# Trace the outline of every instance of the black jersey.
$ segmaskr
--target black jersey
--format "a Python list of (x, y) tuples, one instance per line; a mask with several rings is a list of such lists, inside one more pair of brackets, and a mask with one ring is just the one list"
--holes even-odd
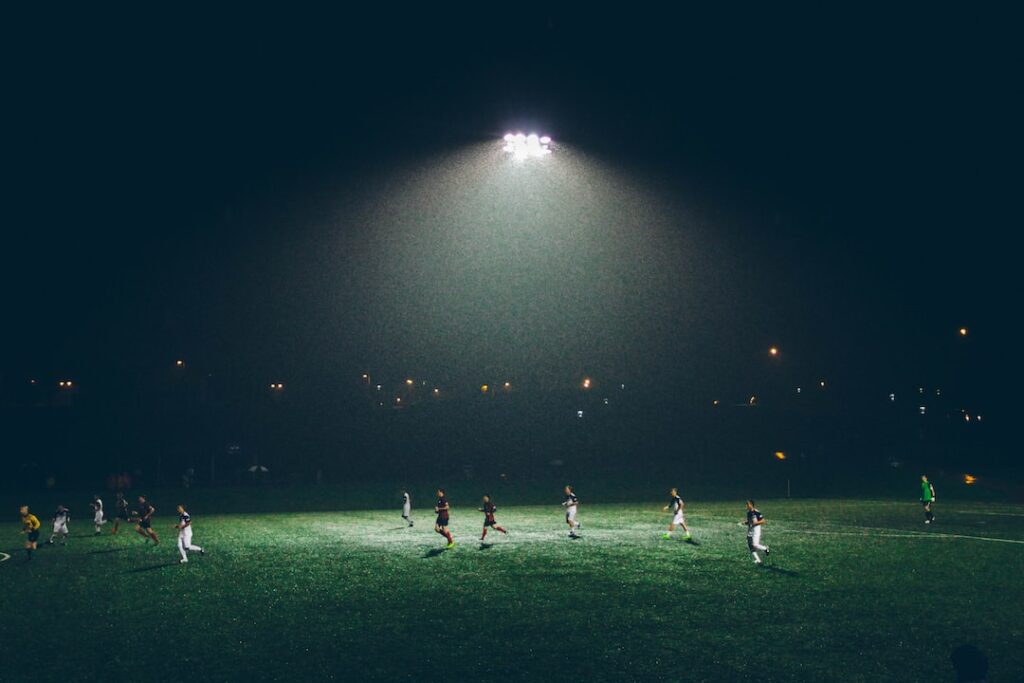
[(755, 508), (747, 511), (747, 522), (748, 530), (752, 531), (755, 527), (757, 522), (763, 521), (763, 516), (761, 512)]

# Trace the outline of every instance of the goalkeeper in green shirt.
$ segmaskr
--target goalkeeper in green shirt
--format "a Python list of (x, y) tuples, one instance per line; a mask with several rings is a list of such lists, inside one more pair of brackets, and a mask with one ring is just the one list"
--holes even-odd
[(925, 519), (925, 523), (930, 525), (934, 520), (934, 515), (932, 509), (932, 505), (936, 499), (934, 486), (930, 483), (926, 475), (921, 475), (921, 501), (924, 507)]

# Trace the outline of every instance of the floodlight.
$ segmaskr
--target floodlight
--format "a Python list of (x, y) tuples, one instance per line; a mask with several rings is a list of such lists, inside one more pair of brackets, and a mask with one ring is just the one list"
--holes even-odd
[(508, 133), (502, 138), (505, 142), (502, 150), (512, 155), (514, 159), (520, 160), (532, 157), (540, 157), (551, 153), (549, 146), (551, 140), (550, 136), (539, 136), (535, 133), (526, 134), (521, 133)]

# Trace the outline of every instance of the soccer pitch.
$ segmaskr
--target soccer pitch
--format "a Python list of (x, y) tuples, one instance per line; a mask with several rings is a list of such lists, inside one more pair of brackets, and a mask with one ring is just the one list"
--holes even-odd
[(155, 519), (163, 543), (153, 548), (133, 532), (93, 537), (91, 520), (74, 519), (69, 545), (42, 548), (26, 563), (16, 523), (2, 525), (0, 573), (0, 681), (211, 680), (529, 680), (951, 681), (950, 650), (968, 641), (977, 644), (990, 658), (992, 680), (1014, 680), (1024, 669), (1022, 606), (1024, 602), (1024, 507), (1010, 505), (945, 502), (936, 507), (937, 524), (927, 528), (914, 502), (852, 501), (757, 501), (767, 520), (763, 537), (773, 550), (765, 567), (755, 567), (746, 548), (743, 502), (687, 503), (694, 543), (661, 540), (670, 517), (658, 505), (581, 505), (582, 539), (568, 539), (560, 506), (502, 507), (499, 499), (498, 522), (510, 530), (508, 538), (490, 531), (486, 547), (478, 542), (483, 514), (454, 500), (451, 527), (458, 546), (445, 551), (428, 509), (413, 510), (416, 527), (407, 528), (396, 511), (207, 516), (194, 509), (195, 541), (208, 551), (180, 566), (171, 516)]

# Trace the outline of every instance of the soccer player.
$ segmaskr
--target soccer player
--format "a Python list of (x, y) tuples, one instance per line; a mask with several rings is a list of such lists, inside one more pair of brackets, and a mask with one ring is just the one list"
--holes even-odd
[(94, 526), (95, 530), (94, 535), (101, 535), (101, 526), (107, 522), (104, 519), (103, 502), (99, 495), (94, 494), (91, 506), (94, 512)]
[(508, 534), (507, 530), (496, 524), (495, 517), (496, 508), (489, 495), (484, 495), (482, 499), (482, 508), (478, 509), (485, 514), (482, 535), (480, 540), (484, 541), (489, 527), (493, 528), (498, 531), (506, 535)]
[(203, 548), (192, 544), (192, 524), (190, 514), (185, 510), (184, 506), (179, 504), (176, 509), (179, 515), (179, 522), (175, 526), (178, 531), (178, 547), (181, 558), (180, 563), (188, 563), (187, 550), (204, 554)]
[(925, 524), (929, 524), (933, 522), (935, 518), (932, 510), (932, 506), (936, 499), (934, 486), (930, 483), (926, 475), (921, 475), (921, 501), (923, 505), (925, 518)]
[(21, 532), (27, 535), (25, 545), (26, 559), (31, 561), (32, 552), (37, 549), (37, 545), (41, 523), (35, 515), (31, 514), (27, 505), (20, 506), (20, 512), (23, 528)]
[(121, 522), (123, 522), (127, 525), (130, 521), (129, 504), (121, 491), (116, 494), (117, 498), (115, 505), (116, 507), (116, 515), (112, 532), (115, 536), (118, 533)]
[(566, 511), (566, 521), (569, 528), (569, 538), (578, 538), (577, 529), (581, 529), (581, 524), (576, 518), (578, 503), (578, 499), (573, 490), (572, 486), (566, 485), (564, 489), (565, 499), (562, 505)]
[(155, 512), (155, 507), (148, 502), (145, 496), (139, 496), (138, 500), (139, 508), (137, 521), (135, 531), (145, 538), (147, 541), (151, 539), (154, 543), (154, 545), (159, 544), (159, 539), (156, 533), (152, 528), (152, 517)]
[(663, 511), (667, 511), (671, 510), (673, 513), (673, 521), (668, 525), (668, 530), (663, 536), (664, 539), (671, 539), (674, 531), (677, 525), (682, 527), (684, 534), (683, 539), (688, 540), (691, 538), (689, 530), (685, 522), (684, 512), (685, 504), (679, 495), (677, 488), (673, 487), (670, 491), (670, 500), (668, 505), (664, 506)]
[(448, 542), (446, 547), (449, 549), (454, 547), (455, 543), (451, 534), (448, 529), (450, 508), (443, 489), (438, 489), (436, 493), (438, 498), (437, 502), (434, 509), (437, 514), (435, 525), (435, 531), (439, 534), (446, 538)]
[(403, 491), (402, 498), (403, 503), (402, 506), (402, 517), (407, 523), (409, 528), (410, 527), (414, 526), (413, 521), (410, 516), (411, 512), (411, 498), (408, 491)]
[(757, 509), (753, 500), (748, 500), (746, 504), (747, 510), (747, 518), (746, 522), (748, 530), (747, 535), (747, 543), (755, 564), (761, 565), (762, 561), (758, 554), (758, 551), (763, 551), (766, 557), (770, 554), (770, 550), (767, 545), (761, 544), (761, 535), (764, 522), (764, 515)]
[(61, 535), (61, 544), (64, 546), (69, 535), (68, 524), (70, 517), (68, 507), (59, 504), (52, 519), (53, 527), (51, 536), (47, 542), (48, 545), (53, 545), (56, 537)]

